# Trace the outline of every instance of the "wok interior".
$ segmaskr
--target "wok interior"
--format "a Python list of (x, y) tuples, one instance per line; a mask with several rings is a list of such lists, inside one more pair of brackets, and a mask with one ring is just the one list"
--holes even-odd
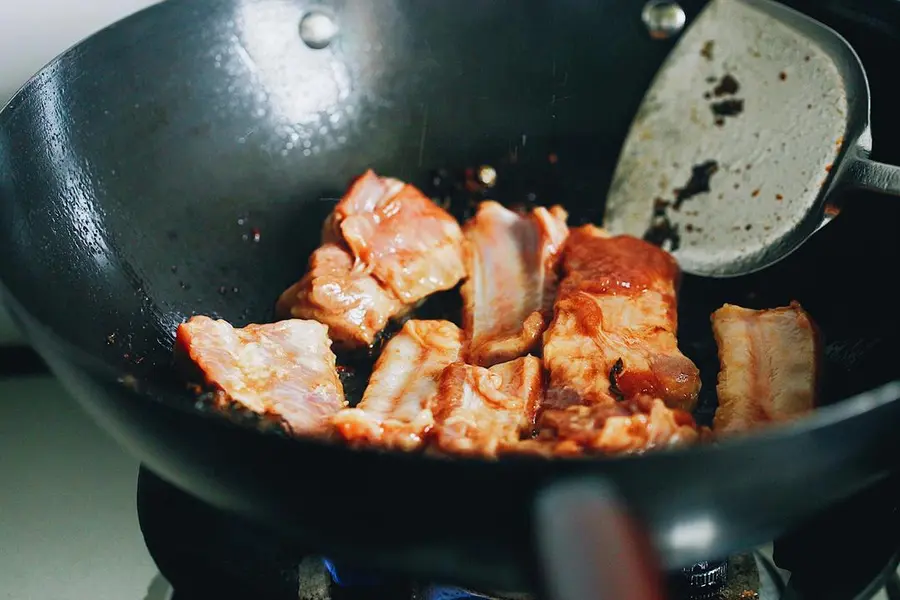
[[(109, 364), (168, 387), (174, 402), (192, 401), (171, 365), (171, 348), (175, 325), (193, 313), (223, 317), (236, 325), (272, 320), (275, 297), (303, 273), (308, 255), (317, 246), (322, 221), (351, 178), (370, 167), (464, 206), (471, 194), (457, 189), (466, 169), (487, 163), (498, 170), (497, 186), (482, 195), (508, 203), (563, 204), (574, 223), (599, 220), (610, 176), (633, 111), (668, 47), (648, 40), (622, 0), (621, 11), (570, 3), (552, 19), (540, 19), (540, 7), (510, 2), (491, 3), (477, 17), (440, 4), (428, 7), (429, 18), (413, 0), (356, 7), (343, 15), (341, 43), (325, 52), (305, 48), (295, 34), (302, 7), (273, 1), (234, 5), (233, 30), (223, 26), (220, 14), (192, 15), (188, 25), (186, 3), (177, 3), (105, 32), (55, 63), (17, 96), (0, 120), (0, 238), (6, 242), (0, 276), (17, 302), (60, 337)], [(679, 299), (680, 344), (704, 375), (699, 417), (707, 422), (715, 406), (716, 353), (709, 322), (709, 314), (726, 302), (754, 308), (776, 307), (797, 299), (819, 323), (827, 342), (823, 401), (831, 402), (897, 377), (893, 345), (900, 321), (884, 277), (900, 248), (892, 226), (899, 214), (895, 201), (849, 200), (843, 215), (787, 260), (764, 272), (732, 280), (684, 279)], [(607, 56), (627, 43), (633, 61), (608, 61)], [(523, 60), (507, 66), (509, 46), (522, 49)], [(586, 52), (584, 44), (603, 39), (603, 51)], [(615, 81), (615, 91), (598, 90), (597, 81)], [(459, 49), (459, 30), (466, 30), (467, 51)]]

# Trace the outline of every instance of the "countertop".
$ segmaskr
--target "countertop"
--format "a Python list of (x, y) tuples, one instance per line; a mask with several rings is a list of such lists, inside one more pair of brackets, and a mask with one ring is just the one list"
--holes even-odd
[(0, 555), (0, 598), (14, 600), (165, 600), (169, 585), (161, 578), (144, 545), (137, 521), (135, 498), (138, 462), (126, 453), (88, 417), (55, 379), (47, 374), (0, 379)]

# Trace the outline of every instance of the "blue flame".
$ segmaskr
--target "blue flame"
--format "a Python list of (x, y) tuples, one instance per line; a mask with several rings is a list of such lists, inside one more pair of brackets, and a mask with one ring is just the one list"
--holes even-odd
[(367, 573), (347, 569), (342, 567), (338, 568), (334, 562), (327, 558), (323, 558), (324, 566), (331, 576), (333, 581), (338, 585), (342, 587), (361, 586), (369, 586), (376, 585), (380, 582), (377, 578)]
[(426, 591), (424, 595), (426, 600), (490, 600), (492, 597), (480, 594), (459, 588), (447, 586), (431, 586)]
[[(335, 583), (341, 587), (364, 586), (372, 586), (380, 583), (378, 578), (368, 573), (353, 570), (337, 566), (331, 559), (323, 558), (323, 564)], [(447, 586), (430, 586), (424, 593), (424, 600), (481, 600), (490, 599), (490, 597), (459, 588)]]

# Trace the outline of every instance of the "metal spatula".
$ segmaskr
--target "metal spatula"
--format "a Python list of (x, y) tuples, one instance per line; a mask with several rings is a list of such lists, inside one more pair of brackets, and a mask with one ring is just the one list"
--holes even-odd
[(645, 237), (672, 251), (686, 273), (725, 278), (749, 273), (769, 266), (788, 255), (839, 212), (837, 201), (846, 188), (863, 188), (900, 196), (900, 168), (868, 160), (871, 147), (869, 92), (865, 71), (853, 48), (835, 31), (789, 8), (767, 0), (712, 0), (684, 33), (653, 82), (638, 111), (620, 155), (606, 207), (605, 226), (612, 232)]

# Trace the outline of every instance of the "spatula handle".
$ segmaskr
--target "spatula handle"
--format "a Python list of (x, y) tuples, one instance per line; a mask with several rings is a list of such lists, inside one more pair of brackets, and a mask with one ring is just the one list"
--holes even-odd
[(663, 600), (665, 596), (661, 571), (649, 540), (625, 510), (615, 493), (601, 482), (581, 479), (554, 485), (541, 494), (536, 503), (536, 531), (544, 582), (548, 597), (555, 600)]
[(841, 184), (853, 188), (882, 193), (895, 196), (900, 196), (900, 167), (875, 161), (863, 156), (854, 158), (847, 167), (845, 173), (841, 174)]

